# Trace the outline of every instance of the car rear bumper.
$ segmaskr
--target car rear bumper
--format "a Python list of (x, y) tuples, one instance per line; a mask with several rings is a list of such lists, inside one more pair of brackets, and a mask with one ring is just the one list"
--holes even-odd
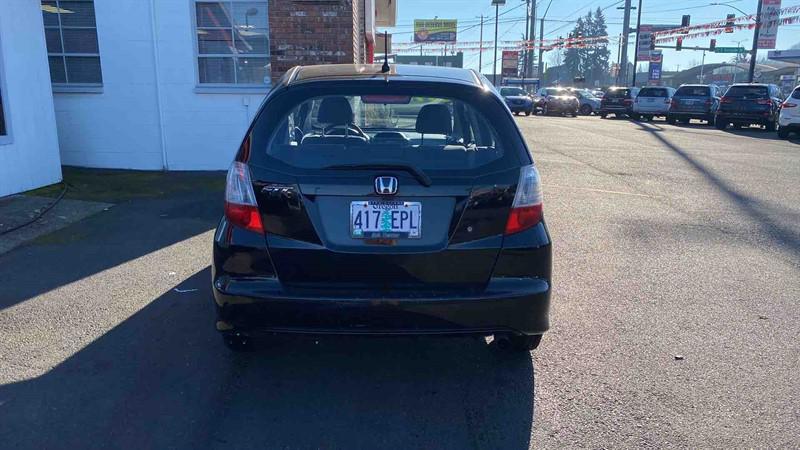
[(719, 112), (716, 114), (717, 120), (722, 119), (723, 121), (745, 123), (765, 124), (765, 123), (773, 121), (775, 117), (770, 114), (758, 113), (725, 112), (724, 112)]
[(548, 111), (553, 112), (573, 112), (578, 111), (579, 107), (577, 104), (569, 103), (561, 103), (551, 102), (547, 104)]
[(550, 284), (548, 280), (536, 278), (493, 278), (481, 294), (469, 295), (387, 297), (377, 293), (370, 294), (359, 290), (357, 295), (344, 296), (332, 291), (296, 293), (287, 292), (277, 279), (235, 279), (225, 276), (213, 280), (213, 291), (217, 312), (217, 329), (224, 332), (233, 330), (250, 333), (369, 334), (383, 335), (402, 334), (490, 334), (496, 332), (508, 332), (520, 334), (541, 334), (549, 328)]
[(609, 105), (603, 105), (600, 109), (600, 113), (610, 113), (629, 114), (633, 113), (632, 108), (623, 106)]
[(782, 116), (779, 120), (779, 125), (783, 128), (789, 129), (794, 131), (795, 130), (800, 130), (800, 117), (791, 117), (787, 118)]
[(693, 111), (686, 111), (676, 110), (670, 109), (668, 115), (677, 118), (701, 119), (705, 120), (713, 117), (714, 114), (711, 112), (699, 110)]

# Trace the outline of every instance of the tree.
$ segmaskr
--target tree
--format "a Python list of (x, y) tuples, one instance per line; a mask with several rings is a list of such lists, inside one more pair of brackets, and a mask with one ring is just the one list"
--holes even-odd
[[(610, 53), (607, 47), (608, 41), (605, 37), (607, 36), (607, 28), (602, 10), (598, 8), (594, 13), (590, 10), (585, 16), (578, 19), (571, 35), (573, 39), (570, 46), (566, 49), (564, 57), (565, 71), (573, 77), (585, 77), (587, 82), (591, 84), (598, 80), (603, 85), (609, 80), (609, 59)], [(588, 39), (590, 38), (602, 38), (600, 39)]]

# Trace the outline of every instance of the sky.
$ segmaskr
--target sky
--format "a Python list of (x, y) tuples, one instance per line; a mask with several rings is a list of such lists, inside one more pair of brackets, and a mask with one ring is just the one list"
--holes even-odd
[[(486, 15), (483, 41), (493, 41), (495, 12), (490, 0), (398, 0), (397, 27), (387, 29), (393, 36), (393, 42), (412, 42), (413, 19), (458, 19), (458, 41), (479, 41), (479, 16)], [(730, 13), (743, 16), (732, 7), (755, 14), (758, 0), (642, 0), (642, 24), (680, 24), (682, 15), (690, 13), (692, 25), (722, 20)], [(538, 0), (537, 15), (540, 19), (545, 9), (551, 3), (545, 24), (545, 39), (556, 38), (560, 35), (566, 37), (574, 26), (574, 20), (599, 7), (604, 10), (610, 36), (617, 36), (621, 33), (624, 11), (616, 9), (625, 3), (619, 0)], [(501, 7), (498, 28), (499, 40), (520, 40), (524, 32), (526, 11), (523, 0), (507, 0), (506, 5)], [(664, 71), (683, 69), (700, 64), (703, 52), (686, 50), (678, 51), (664, 49)], [(751, 47), (753, 32), (749, 29), (716, 36), (718, 47), (736, 46)], [(786, 49), (800, 42), (800, 24), (781, 26), (778, 33), (777, 50)], [(478, 51), (465, 51), (465, 67), (478, 69)], [(707, 53), (704, 62), (713, 63), (729, 61), (732, 55)], [(483, 73), (491, 73), (493, 52), (485, 50), (483, 54)], [(684, 40), (684, 46), (708, 46), (710, 38)], [(616, 37), (609, 45), (612, 60), (616, 61), (618, 45)], [(635, 34), (631, 34), (628, 52), (630, 61), (633, 57)], [(800, 0), (783, 0), (781, 7), (787, 7), (800, 4)], [(636, 26), (636, 10), (631, 12), (631, 28)], [(546, 63), (551, 64), (553, 57), (546, 52), (544, 58)], [(709, 4), (715, 2), (724, 2), (731, 6)], [(759, 57), (766, 54), (767, 50), (759, 50)], [(635, 7), (639, 0), (632, 0)], [(500, 65), (498, 53), (498, 72)]]

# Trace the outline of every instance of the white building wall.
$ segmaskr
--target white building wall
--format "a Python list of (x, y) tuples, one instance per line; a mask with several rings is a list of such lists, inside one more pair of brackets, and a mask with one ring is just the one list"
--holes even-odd
[(193, 2), (189, 0), (116, 0), (112, 1), (95, 1), (97, 29), (103, 79), (102, 93), (55, 93), (55, 101), (63, 164), (93, 167), (139, 169), (161, 169), (180, 170), (220, 170), (228, 167), (255, 112), (266, 92), (229, 89), (212, 93), (197, 89), (194, 35), (192, 26)]
[(5, 81), (2, 92), (10, 135), (0, 141), (0, 197), (36, 188), (61, 181), (61, 170), (50, 79), (41, 13), (38, 2), (27, 0), (1, 0), (0, 5), (0, 59)]

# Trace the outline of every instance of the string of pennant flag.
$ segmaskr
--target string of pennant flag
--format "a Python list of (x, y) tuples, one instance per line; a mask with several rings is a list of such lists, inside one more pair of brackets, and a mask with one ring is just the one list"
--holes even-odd
[[(657, 40), (661, 36), (665, 36), (677, 34), (693, 34), (692, 31), (702, 30), (704, 31), (721, 29), (733, 27), (735, 29), (753, 29), (755, 25), (756, 14), (750, 14), (728, 19), (724, 19), (712, 22), (684, 27), (679, 27), (672, 29), (657, 31), (652, 33)], [(792, 14), (800, 13), (800, 5), (796, 5), (776, 10), (771, 14), (765, 14), (762, 18), (762, 23), (774, 21), (779, 21), (780, 25), (781, 16)], [(743, 25), (742, 22), (752, 22)]]
[[(724, 25), (720, 28), (713, 28), (698, 32), (686, 34), (681, 34), (657, 38), (655, 40), (655, 44), (661, 44), (673, 42), (679, 39), (687, 40), (707, 37), (719, 35), (725, 33), (725, 29), (744, 30), (752, 30), (758, 26), (754, 23), (742, 24)], [(776, 23), (779, 25), (788, 25), (800, 23), (800, 15), (793, 16), (776, 19), (772, 19), (767, 21), (761, 21), (760, 28), (768, 28)]]

